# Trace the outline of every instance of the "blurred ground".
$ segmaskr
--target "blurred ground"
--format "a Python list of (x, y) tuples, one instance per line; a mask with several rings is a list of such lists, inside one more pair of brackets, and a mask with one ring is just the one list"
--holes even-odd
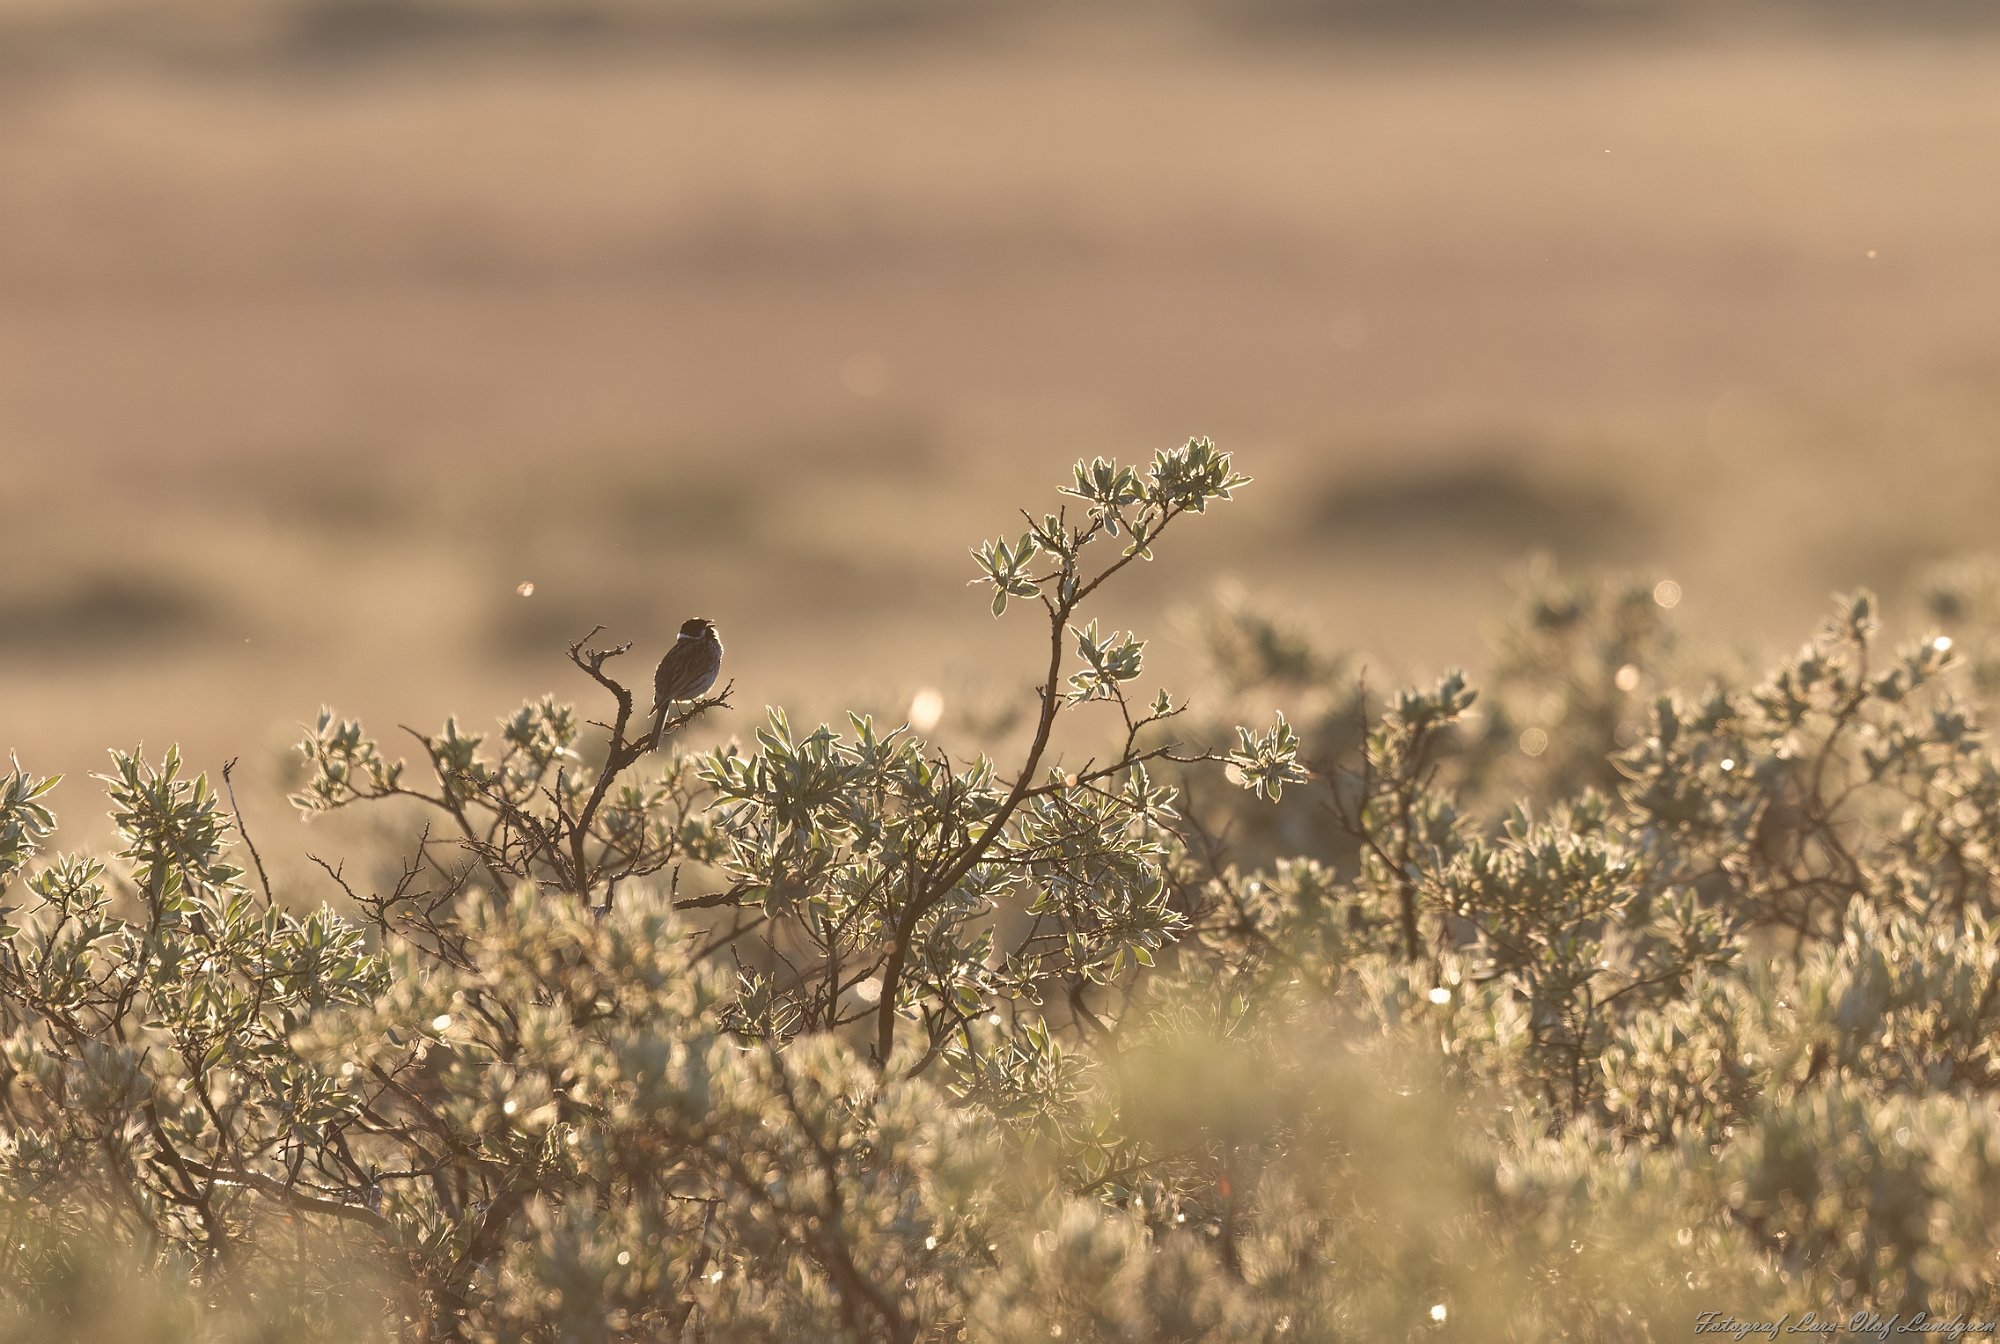
[(368, 25), (391, 8), (324, 5), (297, 31), (175, 30), (124, 9), (45, 2), (1, 30), (0, 203), (0, 743), (38, 771), (99, 769), (104, 746), (177, 739), (205, 766), (236, 754), (266, 773), (323, 700), (382, 725), (487, 717), (547, 688), (573, 692), (559, 649), (598, 621), (640, 643), (639, 679), (687, 613), (720, 622), (745, 726), (766, 703), (899, 709), (919, 684), (1026, 686), (1034, 660), (1026, 628), (986, 617), (964, 549), (1052, 496), (1075, 456), (1139, 457), (1195, 433), (1213, 436), (1260, 479), (1233, 507), (1189, 525), (1110, 613), (1150, 634), (1169, 672), (1186, 645), (1169, 614), (1231, 577), (1393, 668), (1478, 660), (1510, 566), (1538, 547), (1572, 563), (1656, 565), (1682, 582), (1694, 630), (1779, 648), (1803, 638), (1835, 586), (1896, 586), (1929, 558), (1992, 545), (2000, 347), (2000, 44), (1982, 28), (1566, 24), (1470, 36), (1198, 15), (1023, 11), (1002, 21), (751, 33), (517, 25), (495, 36)]

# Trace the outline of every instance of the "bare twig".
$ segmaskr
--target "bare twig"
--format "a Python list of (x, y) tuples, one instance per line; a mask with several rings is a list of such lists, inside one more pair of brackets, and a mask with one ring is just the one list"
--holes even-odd
[(233, 789), (233, 772), (238, 760), (233, 757), (222, 768), (222, 775), (237, 830), (251, 856), (267, 901), (275, 905), (270, 883), (261, 857), (248, 831), (245, 819)]

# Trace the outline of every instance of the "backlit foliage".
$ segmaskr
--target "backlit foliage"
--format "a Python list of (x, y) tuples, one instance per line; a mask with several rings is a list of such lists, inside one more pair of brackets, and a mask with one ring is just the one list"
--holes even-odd
[(1248, 481), (1202, 440), (1138, 468), (1079, 463), (1064, 507), (972, 552), (994, 615), (1029, 622), (1043, 662), (1032, 716), (1009, 752), (968, 756), (867, 716), (808, 726), (773, 708), (748, 742), (680, 746), (730, 690), (684, 708), (656, 753), (612, 647), (572, 646), (591, 704), (536, 699), (488, 733), (453, 722), (399, 750), (329, 710), (305, 737), (299, 809), (381, 808), (412, 827), (394, 882), (363, 890), (335, 863), (315, 892), (273, 891), (214, 787), (177, 758), (115, 753), (105, 783), (120, 843), (101, 859), (55, 851), (54, 783), (13, 767), (0, 794), (0, 1338), (1121, 1341), (1681, 1339), (1705, 1310), (1751, 1319), (1874, 1312), (1993, 1318), (2000, 1233), (1999, 773), (1980, 726), (1985, 692), (1936, 633), (1892, 649), (1865, 594), (1846, 599), (1803, 650), (1766, 672), (1687, 686), (1652, 583), (1534, 576), (1485, 697), (1460, 674), (1385, 696), (1356, 680), (1347, 659), (1237, 602), (1200, 623), (1230, 703), (1200, 707), (1142, 684), (1147, 643), (1090, 610), (1101, 588)]

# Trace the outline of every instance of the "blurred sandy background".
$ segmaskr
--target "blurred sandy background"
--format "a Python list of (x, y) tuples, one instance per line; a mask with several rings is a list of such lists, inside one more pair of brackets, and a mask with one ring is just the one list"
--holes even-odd
[(2000, 36), (1953, 7), (1918, 6), (1885, 24), (1864, 7), (1361, 5), (634, 5), (15, 1), (0, 23), (0, 744), (39, 772), (101, 769), (106, 745), (179, 741), (205, 767), (237, 754), (266, 775), (323, 700), (380, 726), (485, 718), (543, 690), (577, 691), (559, 650), (598, 621), (639, 642), (638, 679), (688, 613), (720, 622), (745, 727), (767, 703), (900, 709), (918, 685), (1026, 687), (1034, 659), (1025, 629), (987, 618), (964, 549), (1052, 496), (1075, 456), (1142, 457), (1195, 433), (1213, 436), (1259, 479), (1236, 506), (1190, 525), (1110, 612), (1149, 634), (1169, 671), (1188, 644), (1171, 614), (1230, 578), (1395, 669), (1478, 661), (1510, 567), (1538, 547), (1574, 564), (1657, 565), (1681, 581), (1694, 630), (1780, 649), (1804, 637), (1837, 585), (1897, 586), (1933, 557), (1991, 546), (2000, 487)]

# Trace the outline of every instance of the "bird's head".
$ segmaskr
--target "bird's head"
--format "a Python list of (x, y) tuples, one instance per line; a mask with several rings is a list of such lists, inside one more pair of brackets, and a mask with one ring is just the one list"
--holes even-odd
[(713, 634), (714, 626), (710, 620), (698, 617), (689, 619), (682, 624), (679, 634), (681, 638), (703, 639)]

